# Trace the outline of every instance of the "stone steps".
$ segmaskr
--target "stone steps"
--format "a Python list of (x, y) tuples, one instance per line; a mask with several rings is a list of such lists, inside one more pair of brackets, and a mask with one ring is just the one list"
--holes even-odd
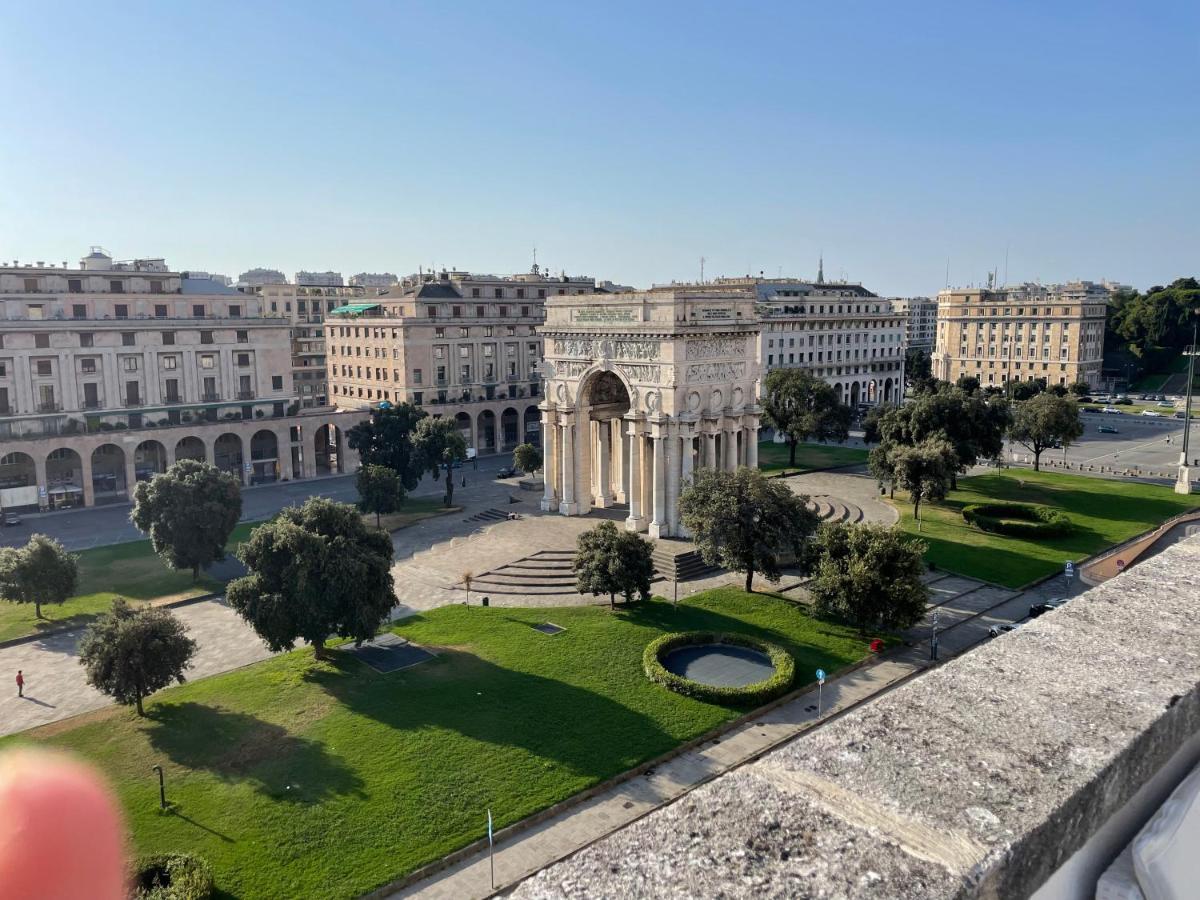
[(809, 496), (807, 503), (808, 508), (820, 519), (827, 522), (856, 524), (861, 522), (866, 518), (863, 510), (855, 504), (834, 497), (823, 495)]
[(503, 521), (509, 518), (508, 512), (491, 508), (479, 512), (463, 519), (462, 522), (484, 522)]

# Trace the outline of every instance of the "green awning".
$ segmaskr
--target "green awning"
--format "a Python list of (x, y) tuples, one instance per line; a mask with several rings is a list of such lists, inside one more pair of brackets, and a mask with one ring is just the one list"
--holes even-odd
[(353, 303), (341, 306), (331, 310), (329, 314), (333, 315), (342, 314), (359, 314), (377, 308), (381, 305), (377, 303)]

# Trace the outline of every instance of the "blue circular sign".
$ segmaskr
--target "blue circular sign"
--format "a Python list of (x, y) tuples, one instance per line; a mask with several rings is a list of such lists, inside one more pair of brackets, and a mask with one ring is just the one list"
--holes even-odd
[(822, 669), (816, 669), (816, 677), (819, 682), (823, 682), (826, 677), (826, 672)]

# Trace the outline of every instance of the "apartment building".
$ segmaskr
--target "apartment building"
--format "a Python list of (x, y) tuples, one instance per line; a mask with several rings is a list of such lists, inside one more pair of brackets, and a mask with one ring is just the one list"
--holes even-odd
[(875, 294), (858, 283), (815, 281), (781, 278), (745, 277), (715, 279), (718, 286), (753, 290), (757, 297), (759, 314), (762, 321), (761, 354), (764, 372), (780, 368), (803, 368), (832, 385), (842, 402), (852, 406), (896, 403), (903, 394), (905, 337), (907, 316), (894, 310), (890, 301)]
[(905, 347), (915, 347), (931, 352), (935, 344), (938, 303), (936, 299), (927, 297), (918, 297), (914, 298), (892, 298), (891, 303), (894, 311), (906, 317), (905, 328)]
[(290, 326), (292, 358), (290, 375), (292, 387), (303, 409), (322, 408), (330, 405), (326, 378), (327, 368), (323, 322), (326, 315), (333, 309), (356, 301), (374, 291), (362, 286), (317, 285), (282, 283), (268, 283), (253, 289), (243, 288), (261, 297), (264, 317), (286, 319)]
[[(49, 507), (128, 499), (133, 483), (162, 471), (178, 458), (208, 459), (248, 483), (315, 474), (318, 451), (315, 420), (297, 422), (298, 405), (291, 378), (292, 350), (289, 323), (263, 315), (261, 299), (185, 272), (170, 271), (161, 258), (118, 262), (96, 248), (75, 268), (46, 265), (0, 265), (0, 506)], [(324, 459), (345, 466), (346, 454), (328, 448), (340, 436), (328, 431), (323, 434)], [(152, 429), (165, 435), (161, 441), (144, 434)]]
[(1080, 381), (1095, 387), (1099, 384), (1103, 359), (1103, 345), (1109, 288), (1090, 282), (1076, 282), (1060, 285), (1027, 284), (1000, 288), (963, 288), (943, 290), (938, 295), (937, 339), (933, 356), (933, 375), (951, 382), (966, 374), (977, 378), (984, 385), (1002, 385), (1005, 381), (1044, 378), (1048, 384), (1068, 385)]
[(287, 282), (286, 276), (278, 270), (263, 268), (254, 268), (242, 273), (239, 277), (237, 287), (255, 287), (265, 284), (281, 284)]
[(344, 282), (341, 273), (332, 271), (321, 272), (299, 271), (295, 273), (295, 284), (300, 285), (331, 287), (343, 286)]
[(353, 286), (359, 286), (371, 289), (389, 289), (399, 282), (397, 276), (391, 273), (359, 273), (350, 277), (349, 284)]
[(331, 403), (340, 409), (366, 409), (384, 402), (411, 402), (436, 415), (455, 417), (469, 445), (480, 454), (508, 451), (523, 441), (538, 441), (540, 433), (541, 341), (535, 330), (545, 319), (544, 305), (547, 297), (591, 293), (597, 283), (590, 277), (550, 276), (536, 267), (529, 273), (511, 276), (479, 275), (457, 270), (407, 277), (392, 290), (334, 309), (324, 322)]

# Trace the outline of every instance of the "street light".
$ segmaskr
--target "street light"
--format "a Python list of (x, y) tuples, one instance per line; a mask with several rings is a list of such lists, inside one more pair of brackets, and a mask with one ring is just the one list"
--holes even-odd
[[(1191, 345), (1183, 352), (1189, 359), (1185, 399), (1184, 428), (1178, 475), (1175, 487), (1175, 492), (1181, 494), (1191, 494), (1191, 478), (1188, 463), (1188, 455), (1191, 420), (1192, 390), (1195, 371), (1195, 359), (1198, 354), (1197, 341), (1197, 323), (1193, 322), (1193, 339)], [(1200, 316), (1200, 309), (1196, 312)]]
[(160, 765), (154, 765), (151, 770), (157, 772), (158, 776), (160, 791), (160, 809), (165, 810), (167, 807), (165, 799), (165, 787), (164, 776), (162, 768)]

